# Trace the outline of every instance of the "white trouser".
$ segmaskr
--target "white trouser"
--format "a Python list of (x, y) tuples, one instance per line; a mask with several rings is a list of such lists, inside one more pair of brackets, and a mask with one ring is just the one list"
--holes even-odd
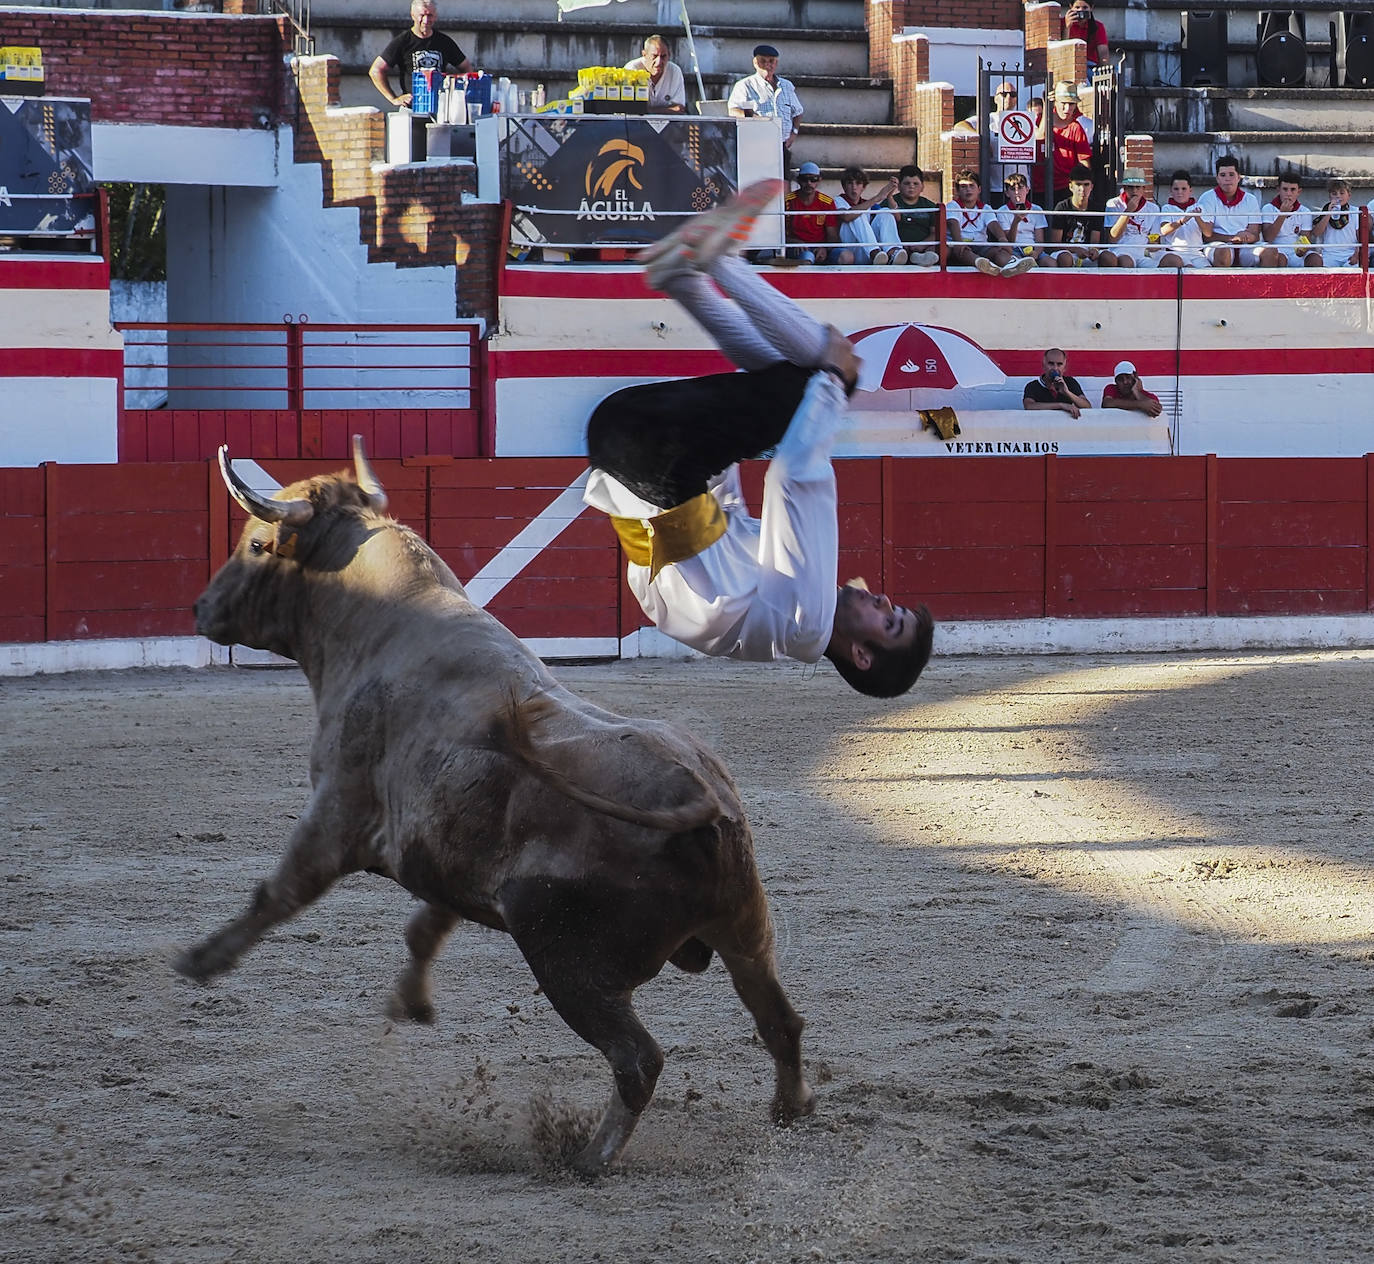
[(842, 244), (855, 244), (867, 247), (869, 259), (880, 249), (896, 248), (901, 246), (895, 217), (889, 210), (872, 210), (861, 213), (852, 220), (840, 223), (839, 239)]

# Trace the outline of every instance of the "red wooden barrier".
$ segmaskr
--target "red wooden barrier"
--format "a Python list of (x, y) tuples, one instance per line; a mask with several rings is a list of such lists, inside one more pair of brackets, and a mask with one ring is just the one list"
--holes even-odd
[[(953, 460), (885, 458), (836, 462), (841, 499), (841, 578), (859, 574), (903, 604), (926, 601), (938, 619), (1363, 612), (1371, 608), (1374, 459), (1048, 458)], [(227, 496), (212, 461), (0, 470), (0, 642), (190, 634), (193, 599), (236, 541), (244, 516)], [(511, 541), (558, 498), (583, 469), (579, 459), (403, 460), (380, 455), (374, 460), (396, 516), (424, 535), (465, 583), (495, 559), (511, 574)], [(609, 524), (575, 500), (562, 508), (556, 535), (516, 550), (527, 564), (489, 603), (492, 611), (522, 637), (621, 637), (644, 622), (623, 584), (621, 559)], [(341, 431), (321, 423), (319, 458), (260, 460), (282, 484), (347, 464)], [(753, 462), (743, 471), (746, 491), (757, 506), (764, 466)], [(239, 413), (225, 423), (251, 426), (252, 418)]]

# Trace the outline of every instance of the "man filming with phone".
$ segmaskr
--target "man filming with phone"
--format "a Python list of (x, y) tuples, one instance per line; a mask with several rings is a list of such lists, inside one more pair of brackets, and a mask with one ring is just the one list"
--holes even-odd
[(1044, 352), (1042, 374), (1025, 385), (1022, 404), (1024, 410), (1063, 410), (1076, 420), (1080, 415), (1080, 410), (1092, 408), (1076, 378), (1066, 375), (1067, 361), (1066, 353), (1060, 348), (1050, 348)]

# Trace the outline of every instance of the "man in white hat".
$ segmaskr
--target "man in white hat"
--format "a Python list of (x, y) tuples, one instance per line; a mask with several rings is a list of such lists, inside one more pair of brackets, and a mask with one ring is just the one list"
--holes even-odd
[(1138, 169), (1128, 169), (1123, 173), (1121, 193), (1106, 203), (1102, 242), (1115, 255), (1117, 268), (1158, 268), (1160, 256), (1149, 247), (1149, 233), (1158, 233), (1160, 207), (1147, 193), (1148, 183), (1145, 173)]
[(1057, 203), (1068, 198), (1070, 194), (1070, 176), (1076, 165), (1091, 166), (1092, 155), (1091, 138), (1080, 115), (1078, 93), (1074, 84), (1062, 82), (1055, 87), (1053, 102), (1055, 120), (1052, 131), (1053, 175), (1053, 201)]
[(1132, 361), (1122, 361), (1114, 368), (1114, 380), (1104, 388), (1101, 407), (1138, 411), (1151, 418), (1158, 417), (1162, 411), (1161, 402), (1156, 395), (1145, 390)]

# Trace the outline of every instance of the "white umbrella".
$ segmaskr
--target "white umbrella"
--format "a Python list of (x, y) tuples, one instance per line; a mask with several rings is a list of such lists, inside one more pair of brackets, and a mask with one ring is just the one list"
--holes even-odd
[(848, 335), (863, 363), (858, 378), (858, 388), (867, 391), (917, 389), (950, 390), (954, 388), (1003, 383), (1006, 377), (984, 350), (971, 339), (957, 331), (930, 325), (908, 323), (869, 328)]
[[(685, 33), (699, 92), (699, 99), (705, 100), (705, 92), (698, 61), (696, 48), (685, 0), (679, 0), (678, 9)], [(613, 0), (557, 0), (560, 22), (564, 13), (591, 7), (605, 6)], [(672, 6), (670, 0), (659, 0), (659, 16), (658, 21), (660, 25), (668, 21)], [(624, 0), (617, 0), (623, 4)]]

